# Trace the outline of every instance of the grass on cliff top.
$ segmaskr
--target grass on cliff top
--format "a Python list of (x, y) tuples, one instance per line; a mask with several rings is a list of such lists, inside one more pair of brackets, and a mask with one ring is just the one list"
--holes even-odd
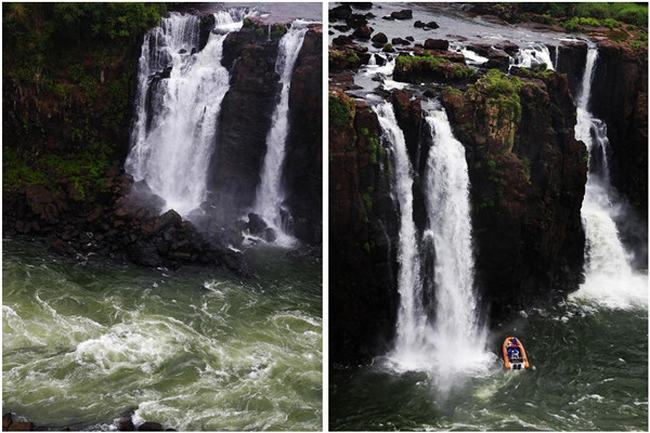
[(432, 74), (439, 75), (447, 80), (460, 80), (470, 78), (475, 75), (475, 70), (465, 65), (451, 62), (447, 59), (431, 55), (425, 52), (423, 55), (401, 55), (397, 57), (395, 69), (398, 75), (407, 76), (412, 74), (416, 76), (427, 75)]
[(468, 87), (467, 93), (470, 99), (475, 102), (483, 100), (489, 105), (497, 106), (498, 112), (499, 120), (518, 122), (521, 116), (521, 103), (519, 93), (522, 86), (522, 81), (518, 78), (506, 74), (497, 69), (491, 69), (473, 84)]

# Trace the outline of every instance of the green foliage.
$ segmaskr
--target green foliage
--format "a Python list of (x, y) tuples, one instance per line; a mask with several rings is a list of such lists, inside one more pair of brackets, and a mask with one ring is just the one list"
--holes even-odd
[(495, 106), (500, 120), (518, 122), (521, 116), (521, 105), (519, 93), (522, 83), (519, 78), (510, 76), (496, 69), (491, 69), (475, 83), (468, 87), (468, 94), (472, 100), (476, 100), (484, 98), (489, 106)]
[(362, 194), (362, 198), (364, 203), (365, 208), (367, 212), (371, 212), (373, 207), (372, 199), (371, 194), (367, 191)]
[[(593, 2), (567, 3), (550, 2), (546, 3), (521, 3), (511, 6), (517, 8), (522, 12), (528, 12), (566, 20), (564, 24), (569, 26), (569, 30), (579, 30), (574, 26), (584, 25), (614, 27), (618, 25), (617, 21), (641, 27), (647, 27), (647, 21), (648, 7), (647, 3), (613, 2)], [(583, 22), (573, 20), (578, 17)], [(594, 19), (591, 21), (586, 21), (590, 19)]]
[(353, 99), (342, 93), (334, 94), (330, 92), (329, 101), (329, 115), (330, 123), (334, 128), (338, 129), (351, 128), (354, 117), (355, 109), (355, 104)]
[(377, 164), (380, 159), (383, 155), (382, 154), (382, 150), (383, 150), (377, 137), (372, 136), (368, 138), (370, 160), (373, 164)]
[(492, 172), (496, 171), (497, 165), (496, 161), (493, 159), (489, 159), (486, 164), (489, 170)]
[(448, 59), (433, 56), (427, 53), (423, 55), (405, 56), (397, 56), (395, 69), (397, 77), (413, 80), (414, 79), (434, 79), (455, 81), (459, 81), (471, 78), (476, 74), (475, 70), (463, 64), (450, 62)]

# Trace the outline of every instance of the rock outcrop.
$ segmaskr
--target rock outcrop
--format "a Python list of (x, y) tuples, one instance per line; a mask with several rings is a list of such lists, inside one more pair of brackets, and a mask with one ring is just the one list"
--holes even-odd
[(353, 99), (339, 90), (331, 90), (329, 98), (330, 122), (329, 137), (330, 159), (330, 284), (330, 312), (330, 348), (334, 362), (347, 362), (366, 360), (388, 349), (393, 336), (398, 304), (397, 281), (396, 243), (398, 228), (397, 210), (391, 198), (390, 159), (380, 140), (381, 133), (376, 115), (365, 102)]

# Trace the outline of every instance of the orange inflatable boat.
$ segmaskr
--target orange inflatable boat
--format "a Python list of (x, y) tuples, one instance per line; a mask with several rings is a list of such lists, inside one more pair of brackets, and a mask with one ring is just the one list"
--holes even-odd
[(522, 342), (515, 337), (509, 335), (504, 341), (502, 347), (502, 354), (505, 368), (511, 370), (520, 370), (529, 368), (529, 363), (527, 355), (522, 343)]

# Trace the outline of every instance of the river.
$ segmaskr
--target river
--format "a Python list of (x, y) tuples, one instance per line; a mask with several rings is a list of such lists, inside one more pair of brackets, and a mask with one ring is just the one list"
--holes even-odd
[[(494, 331), (488, 344), (494, 350), (493, 360), (486, 374), (469, 378), (446, 393), (439, 393), (436, 376), (423, 372), (396, 373), (381, 359), (376, 359), (374, 365), (331, 371), (330, 425), (333, 430), (584, 430), (648, 430), (648, 360), (647, 309), (642, 306), (614, 309), (583, 301), (570, 301), (549, 310), (534, 310)], [(519, 336), (525, 344), (532, 366), (530, 370), (513, 372), (504, 370), (497, 355), (503, 337), (513, 334)]]
[(106, 430), (117, 416), (135, 409), (134, 420), (154, 421), (178, 430), (320, 430), (322, 422), (321, 264), (293, 256), (285, 250), (268, 248), (252, 249), (246, 253), (258, 276), (244, 281), (232, 275), (204, 268), (148, 269), (96, 260), (69, 260), (50, 255), (43, 246), (22, 240), (3, 240), (3, 403), (5, 411), (13, 411), (38, 425), (88, 430)]

